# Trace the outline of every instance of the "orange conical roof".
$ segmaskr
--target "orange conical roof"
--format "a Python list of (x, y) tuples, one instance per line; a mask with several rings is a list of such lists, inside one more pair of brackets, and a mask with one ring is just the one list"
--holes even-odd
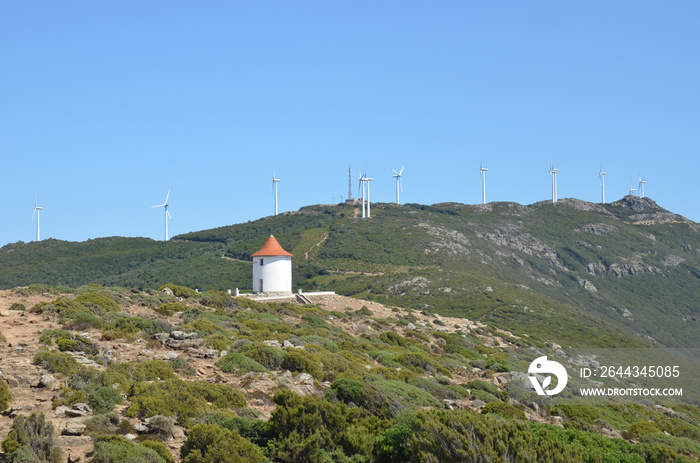
[(251, 255), (251, 257), (266, 256), (288, 256), (293, 257), (292, 254), (284, 250), (274, 236), (270, 235), (270, 236), (262, 248), (258, 251)]

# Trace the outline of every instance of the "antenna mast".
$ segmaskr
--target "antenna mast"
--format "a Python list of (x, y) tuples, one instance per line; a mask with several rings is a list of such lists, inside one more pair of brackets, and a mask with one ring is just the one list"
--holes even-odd
[(351, 167), (349, 167), (348, 189), (348, 200), (350, 201), (353, 199), (352, 194), (352, 176)]

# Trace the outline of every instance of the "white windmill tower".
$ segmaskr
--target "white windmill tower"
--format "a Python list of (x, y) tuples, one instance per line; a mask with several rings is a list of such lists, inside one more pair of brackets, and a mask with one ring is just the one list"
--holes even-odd
[(550, 167), (550, 171), (549, 172), (552, 179), (552, 202), (555, 203), (557, 202), (557, 183), (556, 176), (559, 171), (559, 169), (555, 169), (553, 165), (553, 163)]
[(366, 217), (365, 195), (365, 176), (362, 175), (361, 171), (360, 169), (360, 174), (358, 188), (360, 189), (361, 203), (362, 214), (362, 218)]
[(167, 192), (166, 198), (163, 204), (154, 206), (151, 207), (153, 208), (164, 207), (165, 225), (165, 241), (168, 241), (168, 219), (172, 220), (172, 218), (168, 210), (170, 206), (168, 203), (169, 195), (171, 190), (169, 189), (168, 194)]
[(639, 189), (640, 197), (643, 198), (645, 197), (644, 188), (645, 182), (646, 184), (646, 179), (641, 178), (641, 176), (639, 176)]
[(606, 174), (607, 176), (607, 172), (602, 171), (602, 165), (599, 173), (600, 179), (601, 177), (602, 193), (602, 203), (605, 204), (605, 188), (604, 179)]
[(635, 196), (636, 189), (634, 188), (633, 187), (633, 183), (631, 178), (630, 180), (630, 186), (628, 194), (629, 195)]
[(480, 166), (480, 172), (482, 183), (482, 204), (486, 204), (485, 181), (486, 170), (487, 172), (489, 168), (483, 168), (483, 162)]
[(40, 240), (40, 211), (43, 210), (43, 207), (38, 206), (38, 204), (36, 196), (35, 197), (35, 204), (32, 219), (34, 218), (34, 215), (36, 215), (37, 224), (36, 235), (36, 241), (39, 242)]
[(274, 216), (278, 215), (278, 204), (277, 187), (277, 183), (280, 182), (280, 179), (277, 179), (275, 173), (273, 173), (272, 184), (273, 184), (274, 198)]
[(369, 182), (373, 181), (373, 178), (366, 177), (366, 173), (365, 176), (364, 180), (366, 185), (367, 193), (367, 218), (371, 218), (370, 206), (371, 208), (370, 193), (370, 184)]
[(402, 186), (401, 181), (402, 173), (403, 171), (405, 166), (403, 166), (399, 172), (396, 172), (393, 168), (392, 170), (394, 173), (393, 177), (396, 178), (396, 204), (398, 205), (400, 204), (400, 200), (399, 191), (401, 190), (402, 193)]

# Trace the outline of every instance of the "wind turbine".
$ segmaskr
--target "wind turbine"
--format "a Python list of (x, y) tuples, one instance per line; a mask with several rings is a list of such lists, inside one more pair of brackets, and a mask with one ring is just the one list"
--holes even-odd
[(483, 168), (483, 163), (481, 163), (480, 168), (480, 173), (482, 181), (482, 204), (486, 204), (485, 183), (485, 172), (488, 171), (488, 168)]
[(400, 188), (402, 192), (401, 178), (402, 174), (405, 166), (404, 165), (398, 173), (393, 169), (392, 170), (394, 173), (393, 177), (396, 178), (396, 204), (399, 205), (400, 203), (400, 199), (399, 192)]
[(607, 175), (607, 172), (602, 171), (602, 165), (599, 173), (600, 179), (601, 177), (602, 193), (602, 203), (605, 204), (605, 193), (604, 176)]
[(43, 207), (38, 206), (37, 199), (35, 195), (35, 204), (32, 219), (34, 218), (34, 215), (36, 215), (37, 220), (36, 241), (39, 242), (40, 240), (40, 211), (43, 210)]
[(169, 217), (171, 221), (173, 219), (172, 218), (168, 210), (170, 206), (168, 203), (169, 195), (171, 190), (169, 189), (165, 199), (164, 204), (153, 206), (151, 207), (154, 208), (163, 207), (164, 209), (165, 215), (164, 213), (165, 219), (165, 241), (168, 241), (168, 219)]
[(274, 194), (274, 216), (278, 215), (278, 206), (277, 187), (277, 183), (281, 180), (276, 178), (275, 173), (273, 173), (273, 178), (272, 178)]
[(549, 170), (550, 175), (552, 178), (552, 202), (555, 203), (557, 202), (557, 184), (556, 175), (559, 171), (559, 169), (555, 169), (553, 165), (553, 163), (550, 167), (550, 172)]
[(367, 218), (371, 218), (370, 207), (370, 203), (371, 205), (370, 198), (370, 184), (369, 182), (373, 181), (373, 178), (369, 178), (365, 176), (365, 181), (367, 189)]
[(630, 180), (630, 186), (628, 194), (629, 195), (635, 196), (636, 189), (634, 188), (633, 187), (633, 183), (631, 178)]
[(360, 190), (361, 200), (362, 214), (362, 218), (366, 218), (365, 197), (365, 190), (364, 186), (365, 180), (365, 176), (362, 175), (361, 171), (360, 169), (360, 174), (358, 187)]
[(644, 190), (644, 184), (646, 183), (646, 179), (642, 179), (640, 175), (639, 178), (639, 187), (640, 197), (643, 198), (645, 197)]

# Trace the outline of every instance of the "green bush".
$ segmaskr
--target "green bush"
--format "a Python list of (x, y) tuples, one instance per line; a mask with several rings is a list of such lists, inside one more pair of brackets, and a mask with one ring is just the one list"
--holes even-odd
[(207, 347), (221, 351), (228, 350), (231, 345), (231, 340), (225, 336), (221, 334), (214, 334), (205, 338), (205, 342)]
[(144, 440), (140, 442), (140, 445), (146, 448), (150, 449), (154, 451), (167, 463), (174, 463), (174, 459), (171, 453), (168, 449), (166, 445), (162, 442), (151, 440)]
[(0, 379), (0, 412), (1, 412), (7, 409), (12, 400), (12, 396), (8, 385), (6, 381)]
[(650, 421), (639, 421), (629, 425), (625, 437), (638, 438), (647, 434), (660, 433), (661, 431), (658, 426), (654, 422)]
[(104, 386), (95, 390), (95, 391), (88, 395), (88, 402), (91, 408), (97, 413), (104, 413), (112, 411), (116, 405), (121, 404), (123, 399), (119, 390), (109, 387)]
[(166, 461), (155, 450), (132, 442), (120, 436), (102, 436), (96, 440), (93, 453), (92, 463), (165, 463)]
[(282, 349), (266, 345), (262, 343), (252, 343), (244, 346), (238, 351), (270, 370), (276, 370), (280, 368), (287, 354)]
[(54, 373), (62, 373), (65, 375), (69, 375), (78, 369), (79, 365), (75, 359), (70, 355), (54, 351), (40, 350), (35, 356), (33, 362), (34, 364), (39, 366)]
[(156, 415), (149, 418), (148, 423), (150, 433), (158, 437), (163, 440), (171, 438), (174, 432), (175, 421), (172, 417), (160, 415)]
[(13, 303), (12, 303), (9, 309), (9, 310), (20, 311), (24, 311), (26, 310), (26, 306), (24, 304), (17, 302)]
[(507, 418), (526, 420), (526, 416), (524, 412), (516, 408), (509, 404), (498, 401), (486, 403), (481, 412), (483, 414), (497, 414)]
[(75, 301), (89, 308), (98, 313), (119, 312), (120, 308), (116, 302), (107, 296), (98, 292), (91, 291), (80, 295), (74, 299)]
[(243, 438), (236, 432), (211, 424), (197, 424), (189, 430), (187, 439), (181, 448), (180, 453), (183, 463), (263, 463), (267, 460), (261, 452), (254, 445)]
[(168, 302), (170, 303), (165, 303), (160, 306), (156, 311), (161, 314), (165, 316), (169, 316), (179, 312), (184, 312), (190, 309), (189, 306), (181, 302)]
[(111, 413), (96, 415), (83, 421), (86, 426), (85, 434), (91, 436), (110, 435), (116, 433), (121, 419), (117, 413)]
[[(2, 443), (3, 450), (6, 454), (7, 459), (11, 462), (15, 462), (15, 456), (17, 456), (19, 461), (31, 461), (31, 455), (38, 457), (39, 461), (62, 462), (62, 456), (61, 449), (56, 444), (55, 433), (54, 428), (51, 422), (47, 422), (43, 413), (39, 414), (33, 413), (29, 416), (20, 415), (15, 418), (9, 433)], [(20, 451), (20, 455), (15, 454), (24, 446), (24, 450)]]
[(163, 291), (167, 287), (172, 291), (174, 296), (178, 297), (189, 298), (198, 298), (199, 294), (194, 290), (190, 288), (185, 287), (172, 284), (167, 284), (160, 287), (158, 291)]
[(269, 370), (259, 363), (242, 354), (236, 352), (232, 352), (219, 360), (216, 364), (224, 373), (234, 373), (241, 374), (249, 372), (268, 372)]
[(286, 351), (286, 356), (283, 361), (281, 367), (294, 373), (301, 372), (309, 374), (318, 380), (323, 380), (323, 368), (317, 356), (308, 352), (298, 349), (293, 348)]

